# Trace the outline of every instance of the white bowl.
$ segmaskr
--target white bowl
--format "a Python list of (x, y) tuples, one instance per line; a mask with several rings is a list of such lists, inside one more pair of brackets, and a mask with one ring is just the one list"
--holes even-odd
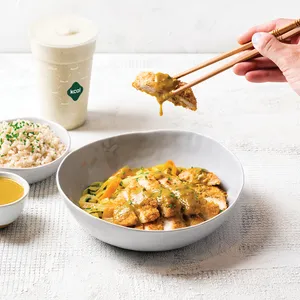
[(0, 171), (7, 172), (11, 172), (18, 175), (22, 177), (30, 184), (38, 182), (43, 180), (54, 174), (57, 170), (59, 165), (69, 152), (71, 144), (70, 137), (68, 131), (60, 125), (54, 122), (38, 118), (30, 117), (24, 117), (15, 119), (5, 120), (6, 122), (10, 122), (14, 121), (18, 119), (23, 120), (27, 120), (36, 123), (44, 124), (48, 125), (53, 132), (60, 138), (61, 142), (65, 144), (66, 148), (65, 152), (56, 160), (48, 164), (40, 166), (28, 168), (10, 168), (0, 167)]
[[(159, 251), (175, 249), (195, 242), (210, 234), (232, 215), (234, 208), (244, 184), (243, 169), (238, 159), (224, 147), (212, 139), (196, 133), (181, 131), (155, 131), (125, 134), (104, 139), (87, 145), (71, 153), (64, 159), (57, 172), (57, 185), (66, 205), (80, 225), (95, 237), (109, 244), (127, 249), (141, 251)], [(125, 165), (132, 167), (151, 166), (162, 163), (168, 160), (173, 160), (176, 165), (184, 167), (198, 166), (209, 170), (217, 174), (228, 194), (229, 208), (217, 216), (201, 224), (185, 228), (167, 231), (145, 231), (119, 226), (94, 217), (79, 208), (78, 201), (83, 190), (92, 182), (105, 180), (117, 170)]]
[(0, 177), (5, 177), (14, 180), (24, 188), (24, 193), (23, 197), (14, 202), (8, 204), (2, 205), (0, 205), (0, 228), (3, 228), (7, 226), (16, 220), (20, 215), (24, 207), (25, 200), (27, 199), (30, 188), (29, 189), (29, 184), (21, 177), (15, 174), (6, 172), (0, 172)]

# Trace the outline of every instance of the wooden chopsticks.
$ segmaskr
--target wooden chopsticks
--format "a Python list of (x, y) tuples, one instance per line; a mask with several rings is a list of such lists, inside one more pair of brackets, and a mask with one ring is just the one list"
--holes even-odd
[[(246, 50), (253, 49), (231, 61), (213, 71), (209, 72), (208, 74), (204, 75), (198, 79), (191, 82), (171, 92), (170, 95), (173, 96), (181, 92), (214, 76), (232, 67), (237, 63), (246, 61), (254, 58), (260, 56), (260, 53), (255, 49), (253, 47), (252, 41), (235, 49), (220, 55), (205, 62), (195, 67), (178, 74), (172, 78), (177, 79), (199, 70), (215, 63), (231, 56), (239, 53)], [(300, 19), (299, 19), (282, 28), (269, 32), (274, 35), (278, 40), (283, 41), (292, 37), (300, 34)]]

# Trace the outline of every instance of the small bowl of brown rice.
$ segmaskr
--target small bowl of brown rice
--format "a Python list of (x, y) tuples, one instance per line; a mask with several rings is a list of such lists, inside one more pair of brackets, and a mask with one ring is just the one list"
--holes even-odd
[(14, 119), (10, 120), (0, 121), (0, 171), (14, 173), (24, 178), (30, 184), (43, 180), (52, 175), (57, 171), (59, 165), (70, 149), (70, 137), (68, 131), (60, 125), (56, 123), (38, 118), (26, 118)]

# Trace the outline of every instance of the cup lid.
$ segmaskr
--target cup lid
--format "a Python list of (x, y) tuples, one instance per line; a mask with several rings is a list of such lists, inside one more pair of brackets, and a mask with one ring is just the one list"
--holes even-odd
[(97, 28), (94, 23), (87, 19), (78, 16), (72, 15), (60, 15), (62, 16), (44, 18), (44, 19), (37, 22), (31, 26), (30, 31), (30, 37), (36, 42), (46, 46), (52, 47), (71, 48), (94, 41), (97, 37), (98, 32)]

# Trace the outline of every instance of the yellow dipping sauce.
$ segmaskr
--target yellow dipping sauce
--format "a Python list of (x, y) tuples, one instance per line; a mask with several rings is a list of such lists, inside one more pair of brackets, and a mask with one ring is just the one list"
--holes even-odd
[(24, 188), (19, 184), (15, 181), (11, 179), (3, 177), (0, 177), (0, 205), (3, 205), (11, 203), (16, 201), (20, 199), (24, 194)]

